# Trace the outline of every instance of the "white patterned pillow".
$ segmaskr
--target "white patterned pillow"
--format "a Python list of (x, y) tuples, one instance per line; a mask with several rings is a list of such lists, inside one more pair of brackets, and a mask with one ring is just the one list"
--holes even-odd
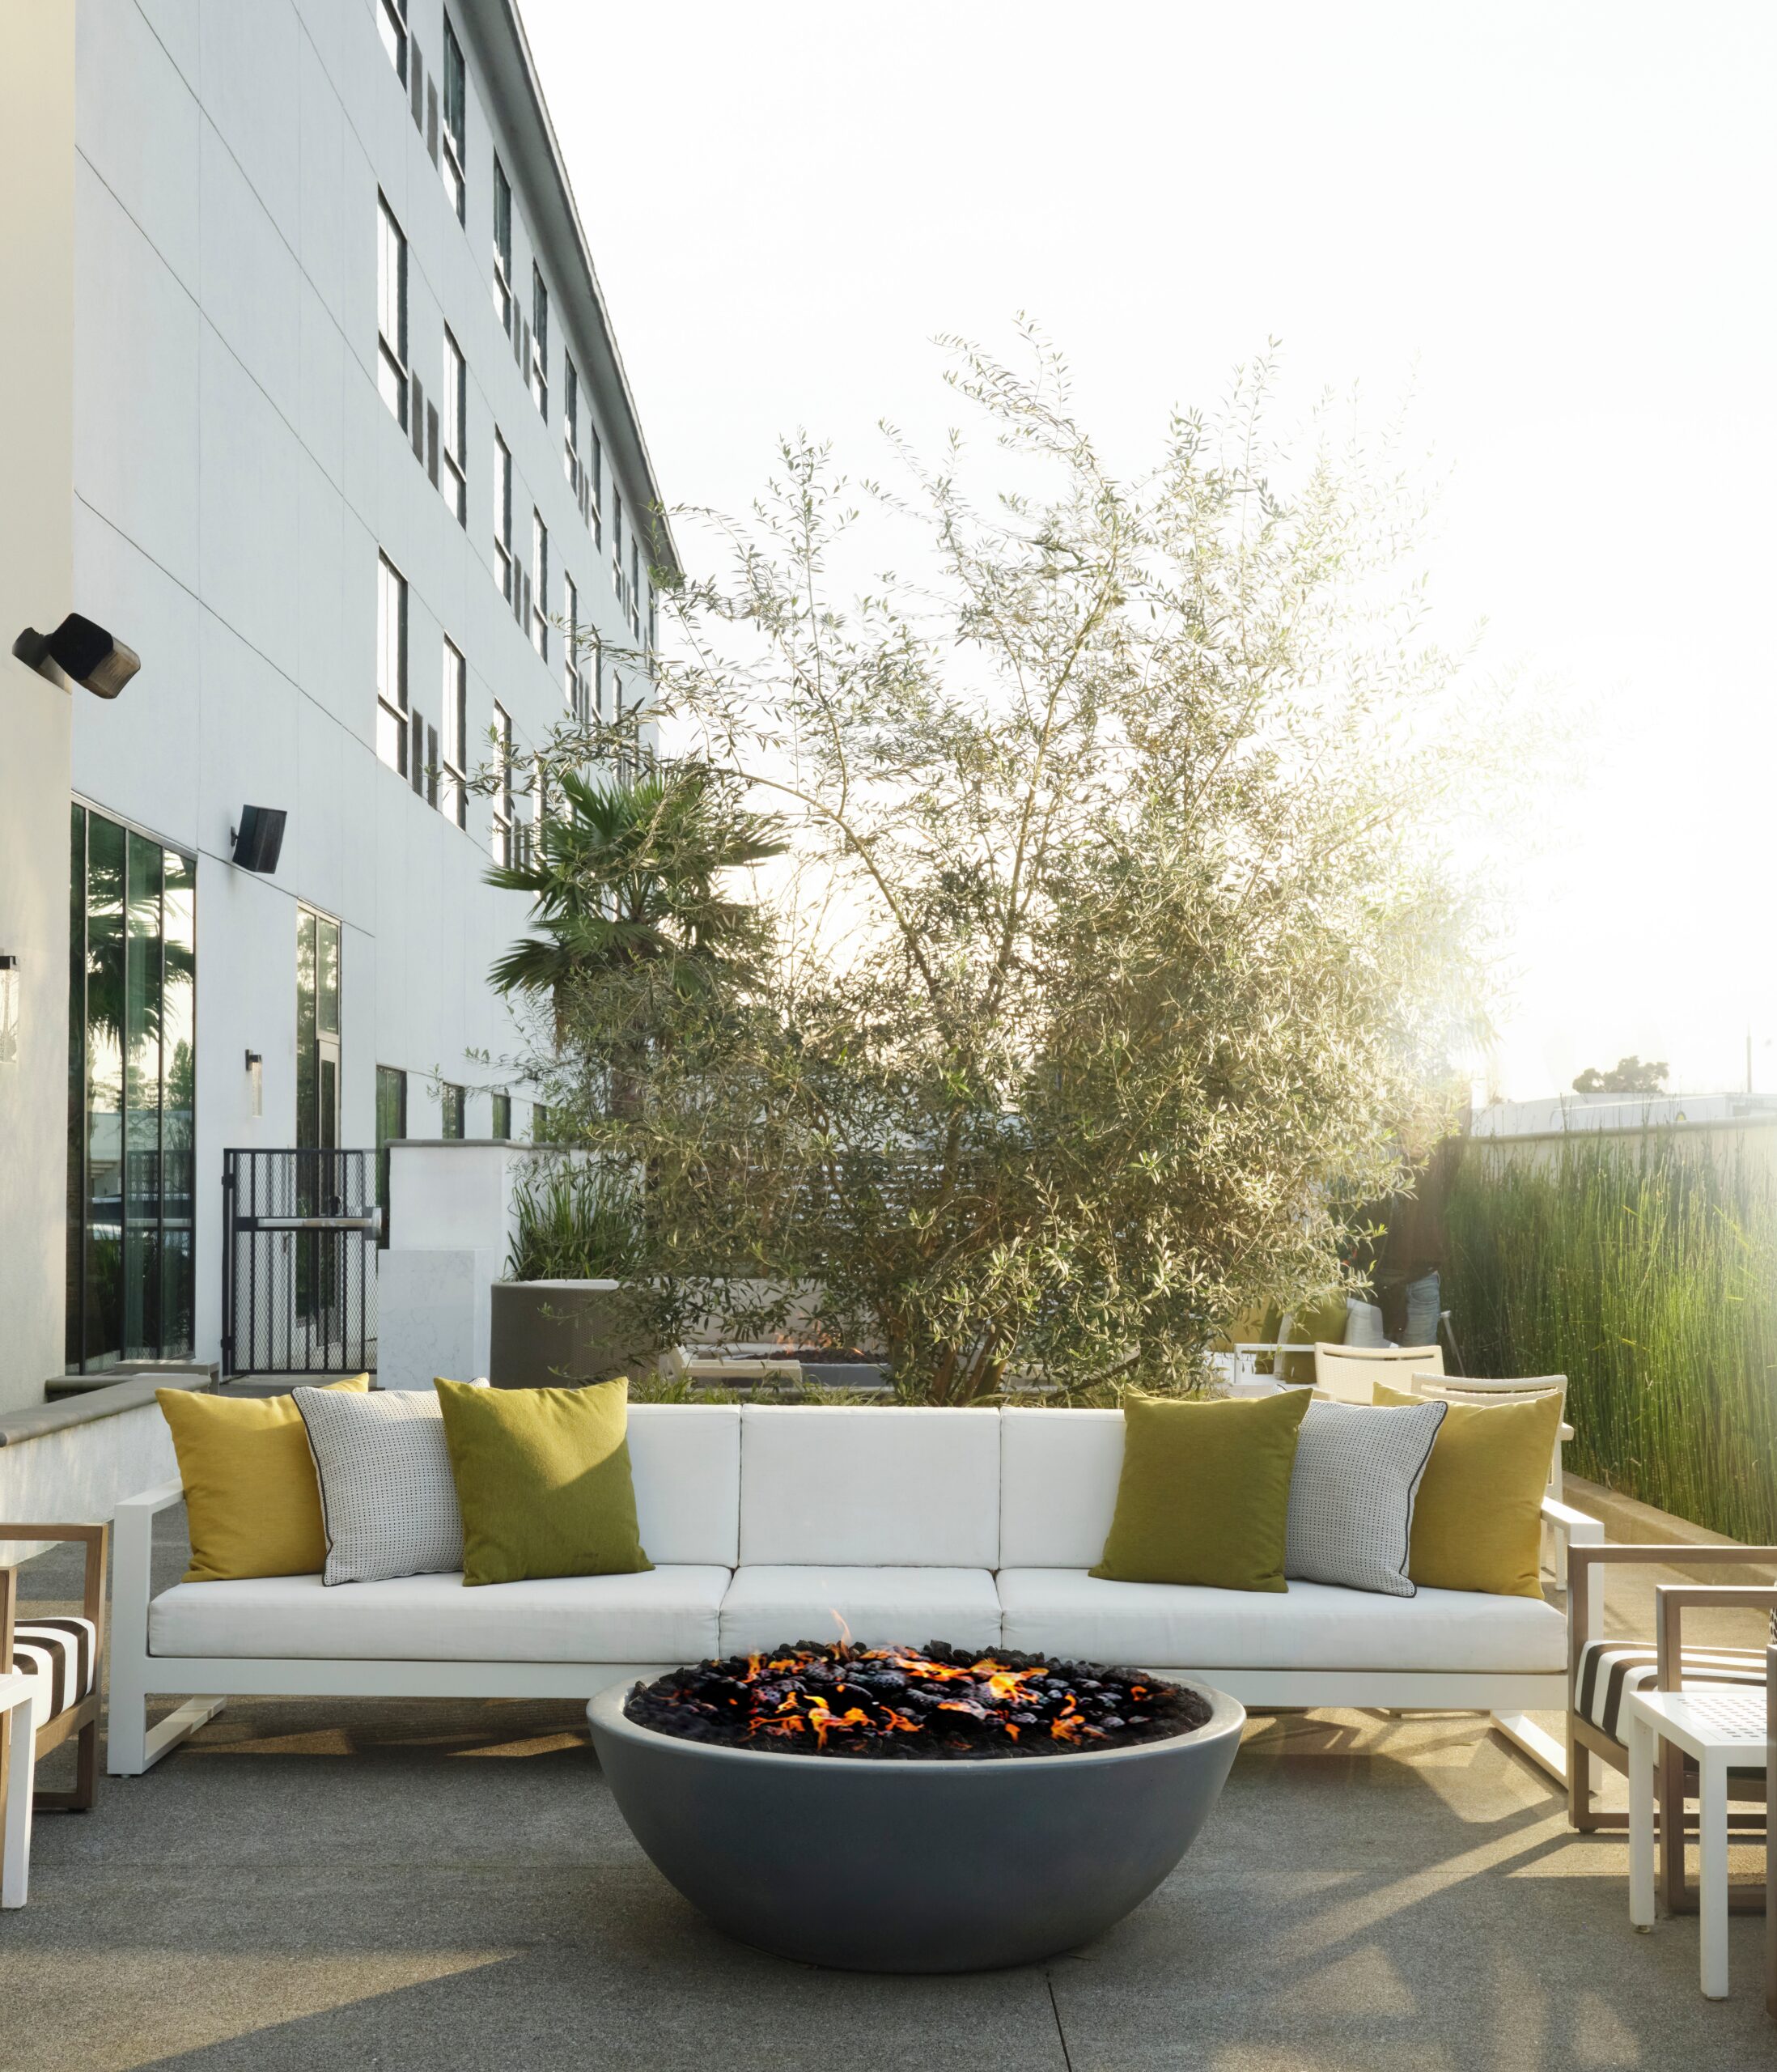
[[(327, 1553), (323, 1584), (375, 1581), (460, 1570), (464, 1562), (461, 1520), (436, 1392), (394, 1390), (356, 1394), (299, 1386), (291, 1392), (303, 1420), (319, 1484)], [(356, 1415), (338, 1414), (349, 1399)]]
[(1300, 1429), (1288, 1502), (1285, 1576), (1406, 1598), (1417, 1594), (1407, 1572), (1411, 1525), (1416, 1494), (1448, 1405), (1440, 1399), (1409, 1407), (1385, 1408), (1316, 1401), (1309, 1405)]

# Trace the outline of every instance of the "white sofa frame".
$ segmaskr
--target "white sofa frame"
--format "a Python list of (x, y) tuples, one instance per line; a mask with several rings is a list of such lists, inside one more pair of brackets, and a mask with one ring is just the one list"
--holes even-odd
[[(662, 1662), (584, 1663), (264, 1657), (156, 1656), (148, 1650), (154, 1520), (183, 1499), (181, 1484), (172, 1480), (121, 1503), (116, 1511), (107, 1766), (112, 1776), (138, 1776), (223, 1709), (228, 1697), (269, 1695), (478, 1699), (490, 1697), (588, 1699), (611, 1684), (655, 1676), (677, 1665)], [(1158, 1675), (1200, 1677), (1255, 1709), (1329, 1708), (1484, 1711), (1495, 1728), (1540, 1767), (1565, 1781), (1566, 1747), (1526, 1716), (1533, 1711), (1564, 1713), (1567, 1698), (1566, 1667), (1546, 1673), (1448, 1672), (1221, 1668), (1200, 1662), (1187, 1665), (1143, 1664)], [(1601, 1544), (1604, 1529), (1597, 1521), (1546, 1497), (1542, 1513), (1563, 1554), (1566, 1543)], [(184, 1700), (151, 1729), (146, 1721), (150, 1700), (172, 1695)]]

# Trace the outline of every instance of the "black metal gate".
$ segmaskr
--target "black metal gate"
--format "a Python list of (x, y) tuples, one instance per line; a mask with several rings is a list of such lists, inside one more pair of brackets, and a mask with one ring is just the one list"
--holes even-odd
[(222, 1362), (223, 1374), (356, 1373), (375, 1367), (378, 1210), (375, 1152), (327, 1148), (224, 1151)]

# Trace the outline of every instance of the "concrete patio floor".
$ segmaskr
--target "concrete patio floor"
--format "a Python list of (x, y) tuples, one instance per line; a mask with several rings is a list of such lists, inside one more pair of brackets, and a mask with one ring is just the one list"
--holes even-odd
[[(97, 2072), (176, 2066), (183, 2071), (674, 2072), (681, 2067), (1050, 2072), (1565, 2072), (1566, 2067), (1771, 2072), (1777, 2031), (1762, 2010), (1762, 1923), (1732, 1921), (1732, 1998), (1714, 2004), (1699, 1995), (1694, 1919), (1629, 1930), (1623, 1841), (1570, 1834), (1554, 1786), (1468, 1716), (1297, 1715), (1254, 1720), (1221, 1805), (1194, 1851), (1157, 1894), (1102, 1941), (1041, 1968), (952, 1979), (880, 1978), (816, 1972), (746, 1950), (708, 1927), (658, 1875), (630, 1837), (589, 1752), (579, 1708), (553, 1703), (240, 1701), (143, 1779), (104, 1780), (93, 1813), (38, 1821), (29, 1907), (0, 1917), (0, 2066)], [(70, 1598), (74, 1571), (58, 1553), (23, 1572), (37, 1602)], [(811, 1876), (851, 1875), (843, 1835)], [(171, 1581), (184, 1559), (175, 1533), (163, 1551)]]

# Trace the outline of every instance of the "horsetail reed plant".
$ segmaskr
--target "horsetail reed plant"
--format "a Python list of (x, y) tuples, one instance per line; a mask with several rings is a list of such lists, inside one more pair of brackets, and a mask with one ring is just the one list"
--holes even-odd
[(1765, 1157), (1742, 1136), (1722, 1144), (1668, 1134), (1612, 1141), (1566, 1140), (1542, 1155), (1467, 1144), (1448, 1208), (1451, 1306), (1465, 1363), (1474, 1372), (1503, 1376), (1565, 1372), (1575, 1440), (1566, 1455), (1574, 1471), (1737, 1539), (1766, 1544), (1777, 1539), (1777, 1188)]

